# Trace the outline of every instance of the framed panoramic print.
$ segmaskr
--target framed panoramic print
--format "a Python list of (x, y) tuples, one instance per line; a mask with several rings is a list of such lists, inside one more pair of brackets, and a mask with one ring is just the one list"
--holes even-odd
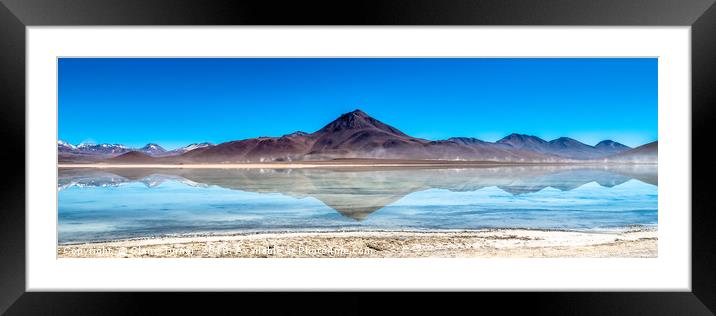
[[(152, 304), (169, 311), (257, 305), (254, 291), (480, 291), (464, 302), (520, 301), (524, 304), (501, 304), (505, 309), (556, 314), (712, 314), (716, 306), (713, 218), (704, 189), (713, 167), (704, 162), (716, 67), (716, 12), (711, 1), (607, 1), (597, 4), (587, 1), (465, 1), (355, 4), (348, 11), (334, 4), (298, 3), (275, 7), (248, 1), (234, 3), (66, 1), (2, 1), (2, 95), (8, 160), (2, 212), (2, 308), (10, 314), (43, 313), (135, 313)], [(369, 309), (363, 301), (390, 302), (368, 293), (312, 294), (289, 293), (276, 308), (294, 311), (317, 308)], [(166, 298), (131, 291), (242, 291), (218, 296), (178, 293)], [(397, 310), (425, 307), (403, 303)]]

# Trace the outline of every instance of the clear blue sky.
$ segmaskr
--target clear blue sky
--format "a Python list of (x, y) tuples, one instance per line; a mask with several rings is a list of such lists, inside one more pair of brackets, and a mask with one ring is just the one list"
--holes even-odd
[(493, 142), (512, 132), (534, 135), (550, 140), (562, 136), (571, 137), (592, 145), (603, 139), (612, 139), (630, 146), (637, 146), (657, 139), (657, 58), (601, 59), (586, 58), (574, 59), (433, 58), (405, 59), (375, 58), (368, 59), (352, 58), (278, 59), (272, 58), (190, 59), (114, 58), (61, 58), (59, 64), (59, 138), (69, 142), (121, 143), (132, 146), (141, 146), (149, 142), (157, 143), (169, 149), (196, 142), (210, 141), (214, 143), (260, 136), (278, 136), (298, 130), (313, 132), (343, 113), (359, 108), (376, 118), (413, 136), (431, 139), (443, 139), (455, 136), (468, 136)]

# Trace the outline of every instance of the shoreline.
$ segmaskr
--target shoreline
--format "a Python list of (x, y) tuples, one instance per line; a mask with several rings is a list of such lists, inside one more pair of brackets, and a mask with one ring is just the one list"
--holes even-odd
[(481, 258), (519, 257), (550, 257), (554, 258), (585, 257), (655, 258), (658, 254), (658, 235), (656, 227), (637, 227), (610, 231), (584, 232), (553, 230), (505, 229), (488, 229), (469, 231), (363, 231), (337, 232), (287, 232), (243, 233), (224, 235), (205, 235), (141, 238), (113, 241), (57, 245), (57, 258), (375, 258), (464, 257)]

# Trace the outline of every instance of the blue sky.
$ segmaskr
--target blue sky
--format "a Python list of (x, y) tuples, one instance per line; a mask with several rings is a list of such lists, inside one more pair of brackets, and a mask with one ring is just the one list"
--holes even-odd
[(117, 143), (138, 147), (152, 141), (170, 149), (191, 143), (209, 141), (214, 143), (260, 136), (278, 136), (298, 130), (313, 132), (343, 113), (359, 108), (372, 116), (413, 136), (432, 139), (466, 136), (495, 141), (513, 132), (535, 135), (549, 140), (562, 136), (571, 137), (591, 145), (608, 138), (634, 147), (657, 139), (657, 58), (566, 59), (506, 58), (231, 58), (224, 59), (208, 58), (61, 58), (59, 62), (59, 138), (74, 144), (82, 142)]

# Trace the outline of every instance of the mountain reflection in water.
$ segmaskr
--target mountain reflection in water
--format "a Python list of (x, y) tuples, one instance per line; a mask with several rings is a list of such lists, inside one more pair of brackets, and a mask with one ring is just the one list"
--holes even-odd
[[(484, 227), (508, 227), (590, 229), (610, 226), (651, 225), (656, 223), (657, 165), (614, 165), (610, 166), (521, 166), (454, 169), (196, 169), (97, 169), (83, 168), (58, 170), (60, 242), (68, 242), (188, 233), (228, 231), (322, 229), (432, 229), (470, 229)], [(322, 208), (305, 198), (312, 198), (342, 215), (348, 222), (318, 211)], [(390, 209), (384, 217), (370, 221), (381, 209)]]

